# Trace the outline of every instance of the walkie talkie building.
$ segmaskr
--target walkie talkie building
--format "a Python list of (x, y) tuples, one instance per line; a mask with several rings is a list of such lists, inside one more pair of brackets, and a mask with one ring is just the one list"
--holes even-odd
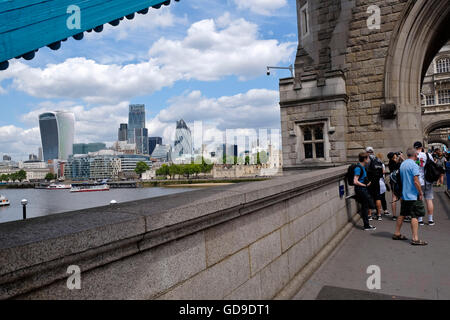
[(44, 113), (39, 116), (39, 124), (43, 151), (44, 161), (46, 161), (54, 159), (67, 160), (73, 153), (74, 132), (75, 118), (74, 114), (70, 112), (60, 111), (48, 112)]

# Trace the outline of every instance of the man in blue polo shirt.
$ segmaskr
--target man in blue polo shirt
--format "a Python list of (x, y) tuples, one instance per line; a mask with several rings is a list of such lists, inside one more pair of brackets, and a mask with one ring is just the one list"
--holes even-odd
[(419, 168), (416, 163), (418, 156), (417, 151), (413, 148), (409, 148), (407, 151), (407, 155), (408, 159), (403, 162), (400, 167), (400, 173), (402, 185), (402, 197), (400, 217), (397, 221), (395, 232), (393, 236), (393, 240), (408, 240), (405, 236), (401, 235), (400, 230), (405, 216), (411, 216), (412, 241), (411, 245), (427, 245), (426, 241), (419, 240), (418, 235), (418, 218), (425, 216), (425, 208), (422, 200), (423, 198), (423, 194), (419, 178), (420, 174)]

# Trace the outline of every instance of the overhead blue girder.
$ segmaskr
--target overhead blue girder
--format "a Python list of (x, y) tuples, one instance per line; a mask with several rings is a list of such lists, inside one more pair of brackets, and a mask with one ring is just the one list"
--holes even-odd
[[(149, 6), (158, 9), (163, 5), (169, 5), (171, 0), (0, 0), (0, 71), (8, 68), (8, 60), (21, 57), (28, 60), (32, 59), (40, 47), (48, 46), (54, 50), (60, 49), (61, 43), (71, 36), (80, 41), (85, 31), (91, 31), (102, 32), (104, 24), (118, 25), (123, 18), (133, 19), (135, 13), (147, 14)], [(68, 13), (68, 7), (75, 5), (80, 9), (80, 28), (69, 29), (66, 22), (73, 17), (73, 11)]]

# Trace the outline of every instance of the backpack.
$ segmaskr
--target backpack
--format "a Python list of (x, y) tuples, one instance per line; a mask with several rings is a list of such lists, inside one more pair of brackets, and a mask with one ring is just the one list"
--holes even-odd
[(381, 160), (379, 158), (375, 157), (371, 157), (371, 160), (368, 168), (368, 172), (367, 173), (370, 181), (378, 181), (382, 176), (383, 178), (383, 164)]
[(357, 164), (353, 164), (349, 166), (347, 171), (346, 178), (348, 185), (353, 186), (354, 186), (355, 168), (360, 167), (362, 172), (363, 168), (362, 167), (359, 163)]
[(444, 172), (443, 173), (442, 167), (439, 167), (433, 160), (429, 155), (430, 154), (426, 153), (427, 157), (427, 160), (424, 168), (425, 172), (425, 180), (431, 183), (436, 182)]
[(400, 172), (400, 169), (396, 169), (389, 175), (391, 184), (392, 184), (392, 192), (396, 195), (398, 199), (402, 198), (402, 184)]

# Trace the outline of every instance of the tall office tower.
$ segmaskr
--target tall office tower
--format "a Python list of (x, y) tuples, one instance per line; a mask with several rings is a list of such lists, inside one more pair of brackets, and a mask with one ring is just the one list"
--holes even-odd
[(148, 130), (145, 128), (137, 128), (134, 130), (135, 142), (138, 153), (144, 155), (148, 154), (149, 148)]
[(151, 155), (153, 152), (157, 144), (162, 145), (162, 137), (149, 137), (149, 154)]
[(10, 156), (6, 155), (3, 156), (3, 161), (11, 161), (12, 158)]
[(46, 161), (54, 159), (67, 160), (69, 156), (73, 154), (74, 129), (75, 123), (75, 118), (74, 113), (62, 111), (58, 111), (54, 112), (47, 112), (39, 115), (39, 122), (41, 137), (44, 159)]
[(192, 156), (192, 150), (193, 152), (192, 143), (192, 139), (191, 132), (187, 125), (183, 119), (177, 121), (176, 131), (175, 136), (174, 150), (173, 157), (176, 158), (183, 158), (187, 157)]
[(127, 141), (128, 139), (128, 126), (125, 122), (125, 124), (120, 124), (120, 127), (118, 131), (118, 141)]
[(38, 159), (39, 161), (43, 161), (43, 152), (42, 147), (39, 147), (38, 150)]
[(131, 143), (135, 143), (135, 129), (140, 129), (145, 128), (145, 105), (143, 104), (131, 104), (129, 107), (129, 116), (127, 130), (128, 128), (128, 142)]

